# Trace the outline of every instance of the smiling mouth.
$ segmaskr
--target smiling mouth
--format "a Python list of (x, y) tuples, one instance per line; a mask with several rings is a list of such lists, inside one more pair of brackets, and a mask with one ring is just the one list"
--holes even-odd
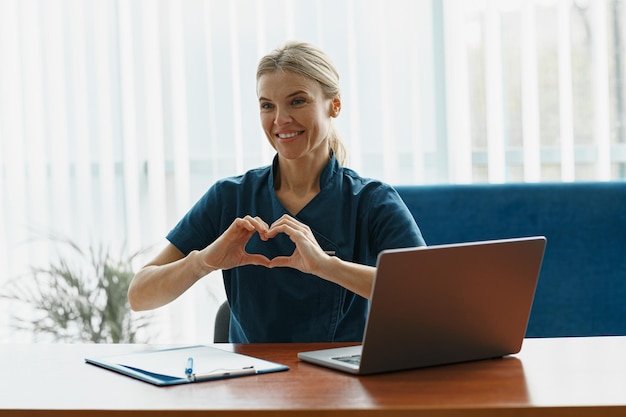
[(280, 133), (276, 135), (278, 138), (283, 139), (289, 139), (295, 137), (304, 133), (304, 131), (296, 131), (298, 132), (284, 133)]

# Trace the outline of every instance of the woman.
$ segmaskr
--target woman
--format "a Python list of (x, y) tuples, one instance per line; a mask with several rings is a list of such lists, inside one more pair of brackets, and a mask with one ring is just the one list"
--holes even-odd
[(129, 300), (133, 310), (152, 309), (169, 303), (210, 272), (221, 269), (231, 310), (230, 341), (235, 343), (266, 342), (356, 341), (362, 340), (377, 255), (383, 249), (424, 245), (420, 230), (397, 193), (387, 184), (364, 178), (342, 166), (345, 150), (331, 122), (340, 114), (341, 104), (338, 73), (326, 55), (311, 45), (300, 42), (290, 42), (261, 59), (257, 72), (257, 90), (262, 128), (277, 153), (271, 166), (251, 170), (241, 176), (223, 179), (214, 184), (167, 236), (169, 243), (158, 256), (136, 274), (129, 288)]

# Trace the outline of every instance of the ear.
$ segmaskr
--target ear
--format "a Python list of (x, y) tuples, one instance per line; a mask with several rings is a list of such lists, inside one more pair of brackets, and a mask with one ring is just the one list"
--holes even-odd
[(331, 116), (332, 117), (336, 118), (339, 114), (341, 109), (341, 100), (339, 97), (335, 97), (337, 98), (332, 99)]

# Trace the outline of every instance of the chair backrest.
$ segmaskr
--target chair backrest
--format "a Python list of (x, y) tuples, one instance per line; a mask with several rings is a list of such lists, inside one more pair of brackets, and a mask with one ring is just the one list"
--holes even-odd
[(224, 301), (220, 306), (217, 311), (215, 318), (214, 331), (214, 343), (229, 343), (230, 312), (229, 306), (228, 301)]

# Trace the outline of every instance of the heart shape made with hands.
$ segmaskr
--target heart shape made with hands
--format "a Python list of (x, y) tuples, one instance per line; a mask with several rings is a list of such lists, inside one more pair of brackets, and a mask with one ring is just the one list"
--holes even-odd
[(266, 241), (261, 239), (258, 233), (254, 233), (249, 239), (245, 246), (245, 251), (250, 254), (258, 254), (264, 256), (270, 261), (276, 257), (285, 256), (289, 257), (294, 254), (296, 247), (287, 234), (283, 233), (280, 233), (273, 237), (269, 237)]
[[(316, 263), (315, 258), (319, 259), (322, 246), (311, 229), (290, 216), (285, 215), (268, 227), (260, 218), (245, 218), (253, 227), (246, 227), (250, 234), (244, 248), (245, 252), (251, 257), (249, 261), (256, 264), (272, 264), (267, 266), (271, 267), (282, 266), (292, 267), (305, 272)], [(322, 242), (327, 246), (335, 246), (321, 236)], [(331, 256), (335, 255), (335, 251), (322, 251)]]

